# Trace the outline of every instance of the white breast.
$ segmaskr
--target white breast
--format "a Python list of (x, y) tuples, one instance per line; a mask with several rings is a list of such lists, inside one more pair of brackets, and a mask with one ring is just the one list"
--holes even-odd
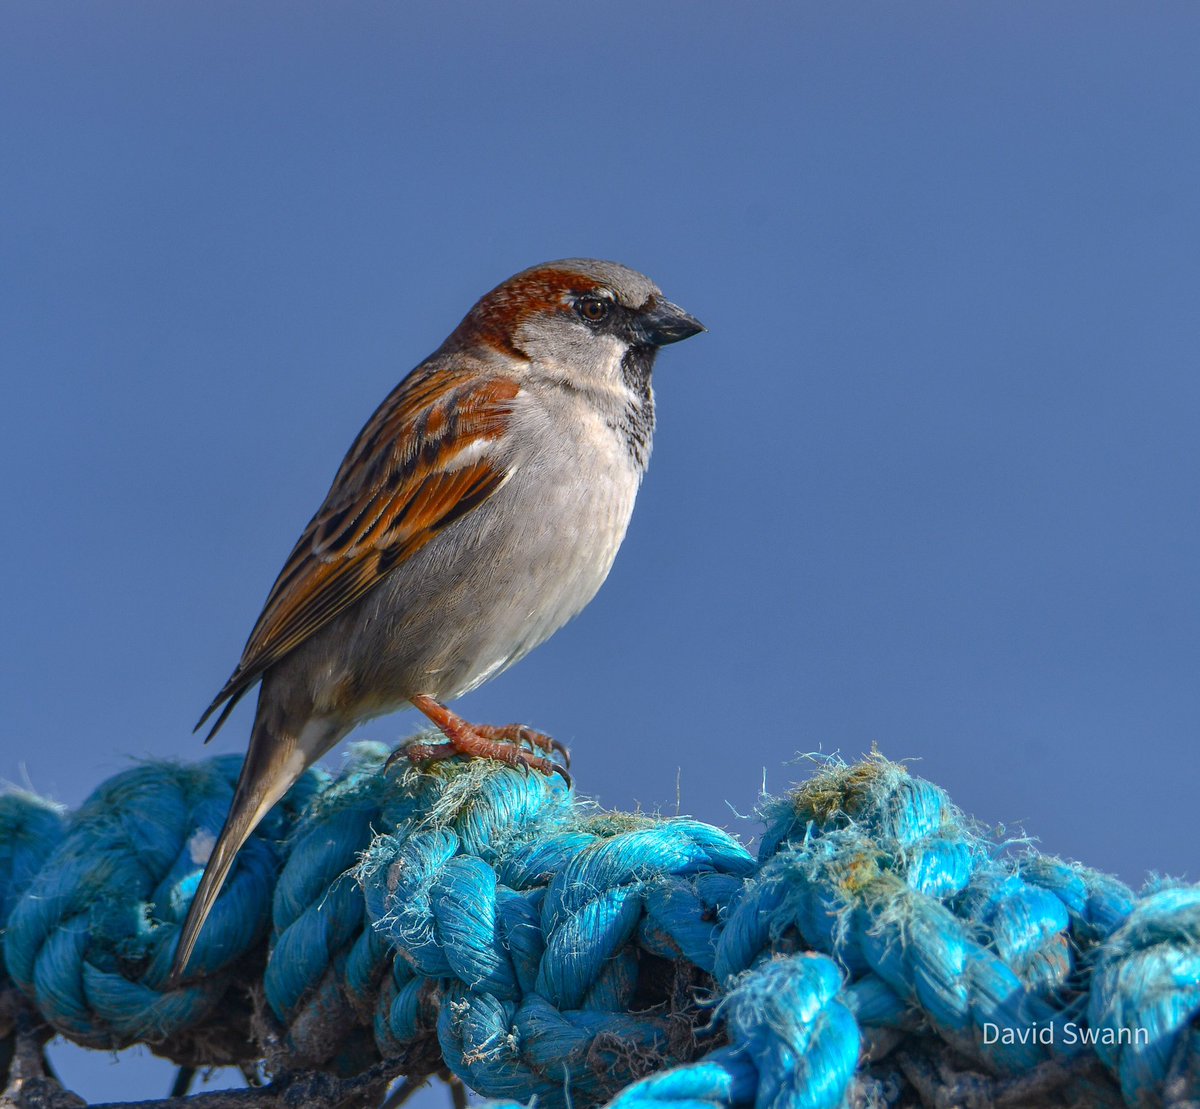
[[(492, 496), (400, 566), (348, 616), (344, 631), (357, 641), (353, 650), (341, 653), (370, 671), (353, 675), (353, 684), (373, 690), (388, 690), (375, 711), (385, 711), (417, 691), (446, 700), (460, 696), (510, 666), (573, 617), (592, 599), (610, 570), (629, 523), (641, 475), (620, 433), (591, 400), (554, 388), (549, 395), (518, 395), (510, 430), (500, 444), (508, 479)], [(337, 686), (344, 676), (329, 674), (316, 683)]]

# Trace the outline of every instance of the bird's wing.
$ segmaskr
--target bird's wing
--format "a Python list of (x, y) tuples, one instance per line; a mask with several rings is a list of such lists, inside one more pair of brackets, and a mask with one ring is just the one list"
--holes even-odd
[(518, 385), (511, 380), (452, 371), (435, 365), (415, 371), (387, 398), (366, 425), (343, 462), (326, 499), (301, 536), (276, 581), (233, 674), (200, 719), (197, 730), (222, 703), (226, 706), (207, 737), (214, 735), (242, 695), (272, 666), (374, 587), (437, 534), (486, 500), (509, 477), (492, 449), (507, 430)]

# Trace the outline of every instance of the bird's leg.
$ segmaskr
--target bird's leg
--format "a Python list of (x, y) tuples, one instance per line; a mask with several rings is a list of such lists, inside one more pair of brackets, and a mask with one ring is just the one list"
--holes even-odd
[(490, 759), (512, 766), (520, 766), (539, 771), (548, 776), (558, 772), (569, 784), (570, 780), (564, 767), (519, 746), (522, 741), (548, 752), (559, 751), (565, 753), (565, 748), (548, 737), (519, 725), (502, 726), (474, 726), (432, 697), (418, 694), (410, 697), (410, 703), (430, 719), (449, 741), (448, 745), (411, 744), (404, 751), (413, 763), (422, 763), (452, 757), (457, 754)]

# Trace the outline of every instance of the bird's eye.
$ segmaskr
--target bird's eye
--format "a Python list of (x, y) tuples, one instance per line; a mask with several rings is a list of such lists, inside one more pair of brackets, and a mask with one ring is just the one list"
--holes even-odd
[(580, 299), (576, 306), (577, 311), (582, 318), (591, 323), (596, 323), (605, 319), (609, 313), (610, 306), (608, 301), (600, 297), (588, 296)]

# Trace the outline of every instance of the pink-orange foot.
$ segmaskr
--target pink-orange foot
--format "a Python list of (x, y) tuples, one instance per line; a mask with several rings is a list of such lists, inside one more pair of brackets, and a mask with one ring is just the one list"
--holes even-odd
[(570, 768), (570, 754), (566, 746), (552, 737), (521, 724), (510, 724), (505, 726), (485, 725), (472, 725), (474, 733), (487, 740), (496, 740), (517, 745), (525, 744), (532, 748), (539, 749), (550, 755), (557, 755), (563, 767)]
[[(409, 702), (425, 715), (448, 739), (448, 744), (410, 744), (402, 751), (415, 765), (462, 755), (495, 760), (510, 766), (519, 766), (534, 770), (548, 776), (557, 773), (570, 785), (571, 780), (566, 768), (569, 764), (569, 754), (564, 746), (552, 738), (523, 725), (473, 725), (433, 698), (425, 695), (413, 695)], [(562, 756), (562, 764), (536, 754), (538, 750)]]

